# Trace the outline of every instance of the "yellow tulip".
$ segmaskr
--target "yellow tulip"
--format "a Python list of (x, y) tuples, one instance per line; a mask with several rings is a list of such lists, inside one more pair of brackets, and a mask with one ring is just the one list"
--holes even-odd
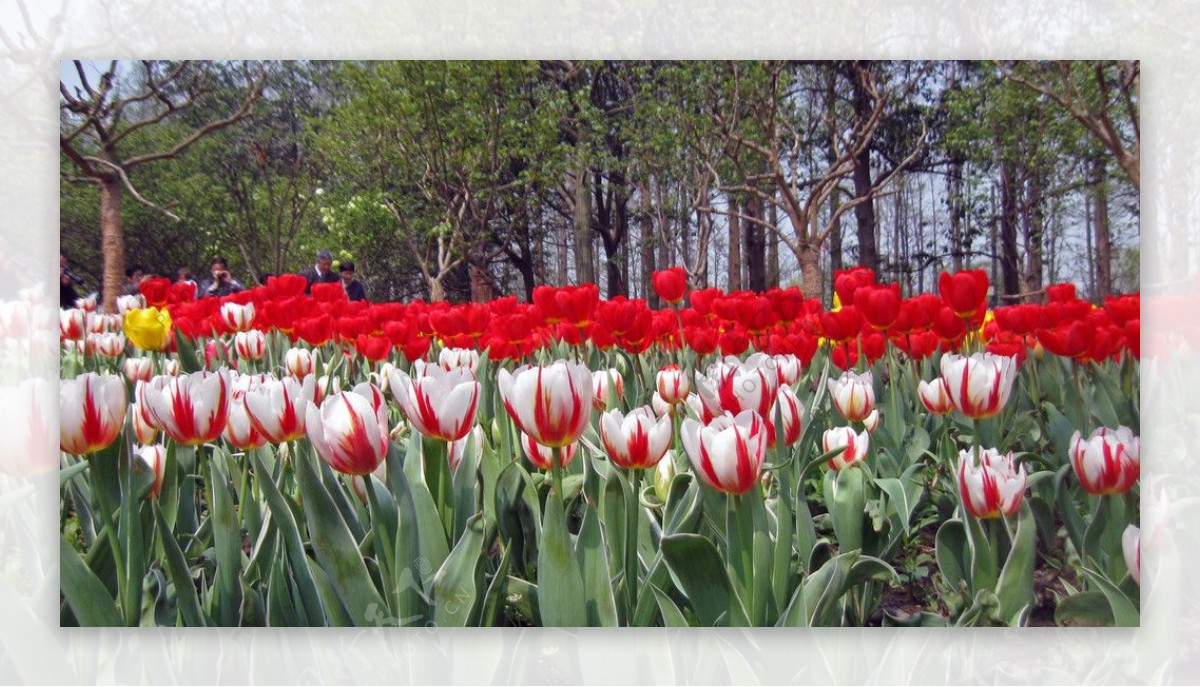
[(163, 350), (167, 348), (172, 329), (172, 321), (168, 309), (151, 308), (131, 309), (127, 312), (124, 319), (123, 328), (126, 336), (134, 345), (143, 350)]

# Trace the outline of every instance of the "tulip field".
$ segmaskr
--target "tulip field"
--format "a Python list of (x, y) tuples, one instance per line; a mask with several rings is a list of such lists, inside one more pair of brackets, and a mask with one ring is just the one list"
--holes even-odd
[(1139, 296), (1112, 296), (1099, 306), (1077, 298), (1073, 285), (1050, 286), (1042, 303), (988, 306), (989, 278), (981, 269), (941, 274), (936, 293), (906, 295), (862, 267), (837, 273), (832, 307), (791, 288), (757, 293), (688, 288), (682, 268), (656, 272), (652, 286), (667, 305), (657, 310), (634, 298), (601, 299), (596, 285), (537, 287), (529, 304), (510, 297), (474, 304), (348, 302), (339, 284), (313, 286), (294, 274), (228, 297), (195, 299), (194, 290), (153, 279), (105, 315), (91, 301), (61, 312), (61, 623), (65, 626), (1123, 626), (1139, 625)]

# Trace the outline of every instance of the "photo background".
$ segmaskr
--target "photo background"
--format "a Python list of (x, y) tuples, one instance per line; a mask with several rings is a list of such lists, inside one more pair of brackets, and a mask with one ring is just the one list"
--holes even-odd
[[(1041, 629), (936, 631), (883, 629), (654, 631), (547, 630), (66, 630), (58, 629), (57, 480), (53, 470), (28, 477), (0, 474), (0, 679), (6, 682), (303, 683), (511, 682), (1026, 683), (1188, 682), (1200, 664), (1200, 592), (1192, 582), (1200, 557), (1194, 532), (1198, 427), (1193, 404), (1200, 377), (1185, 346), (1200, 319), (1194, 276), (1200, 252), (1192, 222), (1198, 211), (1196, 149), (1199, 8), (1178, 2), (988, 2), (968, 11), (958, 2), (891, 3), (863, 0), (808, 5), (774, 0), (746, 8), (718, 0), (646, 0), (634, 3), (533, 0), (516, 7), (447, 0), (435, 4), (378, 0), (355, 5), (287, 0), (256, 3), (119, 1), (103, 7), (72, 0), (45, 3), (8, 0), (0, 8), (0, 298), (0, 406), (5, 425), (0, 464), (8, 473), (31, 471), (56, 461), (57, 339), (48, 327), (29, 345), (7, 324), (21, 291), (44, 285), (46, 296), (31, 316), (53, 322), (51, 298), (58, 204), (57, 79), (60, 59), (205, 58), (668, 58), (1137, 58), (1142, 60), (1143, 199), (1142, 210), (1143, 365), (1142, 370), (1143, 530), (1142, 627), (1136, 630)], [(49, 435), (28, 430), (40, 414), (43, 409)]]

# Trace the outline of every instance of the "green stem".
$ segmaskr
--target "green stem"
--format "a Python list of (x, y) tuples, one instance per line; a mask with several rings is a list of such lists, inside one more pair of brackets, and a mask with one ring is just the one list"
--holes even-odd
[(626, 523), (627, 529), (626, 542), (625, 581), (628, 609), (627, 619), (631, 626), (636, 607), (639, 581), (638, 540), (639, 499), (641, 478), (641, 470), (634, 469), (630, 471), (631, 493), (626, 505)]
[(552, 463), (551, 468), (553, 488), (565, 510), (566, 500), (562, 484), (562, 469), (561, 464), (562, 448), (554, 447), (552, 453)]

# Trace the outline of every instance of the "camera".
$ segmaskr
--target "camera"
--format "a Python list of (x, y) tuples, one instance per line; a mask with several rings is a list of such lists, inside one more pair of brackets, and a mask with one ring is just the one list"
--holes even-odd
[(64, 267), (61, 270), (62, 274), (66, 276), (73, 282), (77, 285), (83, 285), (84, 279), (73, 272), (68, 268)]

